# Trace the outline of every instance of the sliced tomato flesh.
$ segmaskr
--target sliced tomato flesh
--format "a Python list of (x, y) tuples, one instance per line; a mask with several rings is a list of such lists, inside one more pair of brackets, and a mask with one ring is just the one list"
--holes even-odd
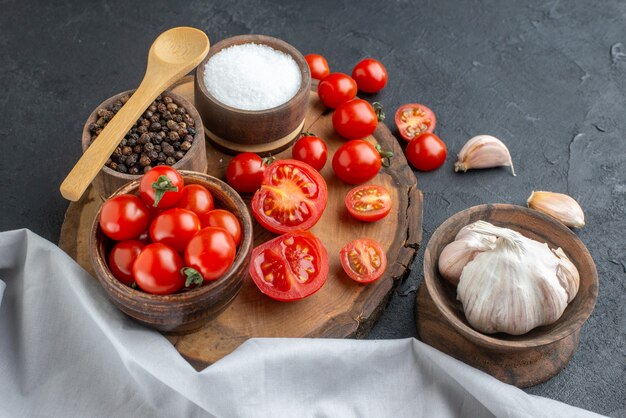
[(276, 300), (283, 301), (292, 301), (301, 299), (314, 293), (321, 288), (328, 276), (328, 260), (327, 253), (321, 241), (310, 232), (298, 231), (280, 236), (257, 247), (253, 250), (252, 261), (249, 268), (251, 277), (257, 286), (263, 293)]
[(348, 193), (345, 200), (345, 204), (350, 214), (356, 219), (369, 222), (375, 221), (383, 218), (390, 212), (392, 203), (390, 194), (387, 189), (382, 186), (372, 185), (362, 185), (354, 188)]
[(259, 223), (268, 230), (277, 233), (283, 233), (295, 230), (305, 230), (311, 228), (320, 218), (325, 208), (327, 199), (327, 189), (325, 181), (317, 171), (305, 163), (293, 160), (282, 160), (274, 163), (266, 169), (261, 187), (255, 194), (252, 201), (253, 214)]
[(421, 104), (416, 103), (401, 106), (397, 111), (395, 117), (395, 122), (400, 134), (405, 140), (410, 141), (421, 133), (434, 131), (436, 124), (436, 117), (432, 110), (426, 106)]
[(384, 273), (386, 269), (387, 263), (386, 255), (377, 241), (367, 238), (362, 238), (351, 242), (344, 247), (340, 253), (340, 258), (342, 266), (347, 275), (354, 280), (361, 283), (367, 283), (372, 282), (380, 278)]

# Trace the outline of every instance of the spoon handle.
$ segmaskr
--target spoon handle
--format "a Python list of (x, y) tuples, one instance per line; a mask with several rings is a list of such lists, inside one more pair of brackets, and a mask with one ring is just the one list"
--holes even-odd
[(60, 186), (60, 190), (63, 197), (71, 201), (78, 201), (81, 196), (104, 165), (121, 140), (144, 111), (167, 86), (167, 79), (155, 84), (154, 79), (148, 81), (144, 80), (131, 97), (109, 122), (96, 139), (83, 154)]

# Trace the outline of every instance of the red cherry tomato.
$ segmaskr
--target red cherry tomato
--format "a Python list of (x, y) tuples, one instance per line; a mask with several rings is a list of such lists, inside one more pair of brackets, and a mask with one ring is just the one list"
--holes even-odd
[(310, 133), (303, 133), (303, 135), (294, 145), (292, 149), (292, 158), (307, 163), (318, 171), (321, 171), (325, 165), (327, 160), (327, 147), (324, 141), (320, 138)]
[(380, 108), (378, 104), (376, 109), (367, 101), (360, 99), (354, 99), (340, 105), (335, 111), (332, 118), (333, 125), (337, 133), (345, 138), (352, 139), (357, 139), (364, 138), (372, 134), (375, 130), (379, 120), (383, 119)]
[(383, 163), (387, 166), (387, 159), (394, 155), (390, 152), (382, 151), (380, 147), (376, 147), (368, 142), (363, 140), (351, 140), (342, 145), (335, 153), (333, 157), (332, 164), (333, 169), (338, 178), (345, 183), (352, 184), (360, 184), (368, 181), (375, 177), (380, 170)]
[(138, 238), (141, 234), (147, 230), (150, 220), (150, 212), (142, 200), (134, 195), (124, 194), (119, 195), (107, 200), (101, 208), (99, 224), (103, 232), (110, 238), (117, 241), (123, 241)]
[(333, 109), (338, 107), (339, 105), (352, 99), (356, 96), (357, 90), (357, 83), (349, 76), (342, 73), (331, 73), (322, 80), (320, 82), (318, 86), (318, 94), (320, 99), (325, 106)]
[(418, 135), (425, 132), (433, 132), (436, 126), (436, 117), (432, 110), (422, 104), (414, 103), (412, 104), (407, 104), (400, 107), (395, 114), (395, 123), (402, 138), (409, 142)]
[(134, 281), (133, 272), (133, 265), (137, 257), (146, 244), (138, 240), (129, 240), (117, 243), (112, 249), (109, 255), (108, 261), (108, 265), (111, 272), (119, 281), (130, 287)]
[(227, 210), (220, 209), (216, 209), (200, 216), (200, 220), (203, 228), (211, 226), (225, 229), (230, 234), (234, 241), (236, 246), (240, 243), (242, 234), (241, 225), (239, 221), (235, 215)]
[(286, 302), (299, 300), (311, 295), (319, 290), (327, 280), (329, 268), (327, 251), (319, 239), (309, 231), (294, 231), (275, 238), (253, 249), (249, 270), (252, 279), (261, 292), (273, 299)]
[(184, 185), (184, 180), (178, 171), (171, 167), (167, 166), (158, 166), (149, 170), (141, 179), (139, 190), (140, 195), (142, 199), (148, 206), (163, 209), (173, 207), (177, 203), (181, 196)]
[(350, 278), (360, 283), (369, 283), (378, 279), (384, 274), (387, 264), (386, 254), (377, 241), (367, 238), (361, 238), (348, 243), (340, 252), (340, 260), (344, 270)]
[(447, 153), (447, 149), (445, 144), (437, 135), (427, 132), (419, 135), (408, 144), (405, 151), (408, 161), (417, 169), (423, 171), (431, 171), (440, 167), (445, 161)]
[(150, 226), (150, 236), (153, 242), (160, 242), (169, 246), (180, 253), (184, 251), (189, 241), (201, 228), (201, 224), (197, 215), (193, 212), (185, 209), (177, 208), (173, 208), (165, 211), (157, 216), (152, 222)]
[(386, 69), (381, 62), (371, 58), (365, 58), (354, 67), (352, 74), (352, 78), (356, 81), (359, 90), (369, 93), (375, 93), (383, 89), (387, 83), (388, 77)]
[(214, 209), (214, 201), (211, 192), (203, 186), (198, 184), (189, 184), (183, 188), (180, 199), (177, 204), (177, 207), (189, 210), (199, 215), (206, 213)]
[(230, 234), (222, 228), (211, 227), (207, 227), (198, 232), (189, 242), (185, 251), (185, 259), (186, 265), (194, 269), (200, 273), (204, 281), (208, 281), (215, 280), (222, 276), (230, 267), (235, 259), (236, 251), (236, 246)]
[(148, 293), (163, 295), (176, 292), (183, 288), (185, 284), (185, 279), (181, 273), (181, 270), (184, 266), (183, 261), (179, 254), (172, 248), (162, 243), (153, 243), (144, 247), (138, 256), (133, 266), (133, 274), (135, 281), (139, 288)]
[(316, 54), (308, 54), (304, 56), (304, 57), (309, 67), (311, 73), (311, 77), (320, 81), (330, 73), (329, 66), (326, 59), (322, 55)]
[(371, 222), (379, 220), (385, 217), (390, 212), (392, 204), (390, 195), (387, 189), (382, 186), (372, 185), (362, 185), (354, 188), (348, 193), (345, 199), (345, 204), (350, 214), (356, 219), (367, 222)]
[(256, 154), (249, 152), (244, 152), (234, 157), (227, 166), (226, 173), (226, 179), (229, 185), (233, 187), (237, 191), (241, 193), (252, 193), (259, 189), (263, 178), (263, 174), (267, 166), (266, 161)]
[(321, 175), (312, 167), (305, 163), (295, 160), (279, 160), (269, 166), (265, 172), (262, 186), (254, 195), (251, 204), (254, 217), (263, 227), (272, 232), (280, 234), (296, 230), (307, 230), (314, 226), (320, 218), (326, 206), (328, 195), (326, 183)]

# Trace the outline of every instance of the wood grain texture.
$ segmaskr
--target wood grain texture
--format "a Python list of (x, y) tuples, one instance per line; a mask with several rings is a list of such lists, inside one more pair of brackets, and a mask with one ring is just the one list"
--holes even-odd
[[(195, 122), (196, 133), (192, 145), (183, 158), (175, 163), (173, 167), (180, 170), (186, 170), (200, 172), (206, 172), (207, 161), (206, 154), (205, 137), (202, 132), (204, 128), (200, 116), (192, 103), (179, 94), (166, 90), (161, 94), (171, 97), (176, 104), (184, 107)], [(139, 179), (142, 175), (134, 175), (122, 173), (113, 170), (103, 165), (102, 168), (98, 173), (92, 182), (92, 186), (103, 199), (109, 196), (118, 189), (129, 182)], [(129, 90), (111, 97), (100, 104), (91, 114), (84, 125), (81, 142), (84, 153), (88, 149), (91, 143), (91, 133), (88, 127), (98, 119), (97, 111), (118, 101), (122, 96), (132, 94), (135, 90)]]
[[(182, 355), (195, 367), (200, 368), (218, 360), (232, 351), (250, 337), (365, 337), (385, 307), (394, 287), (406, 274), (414, 258), (422, 236), (422, 193), (417, 189), (415, 176), (407, 164), (399, 144), (384, 124), (380, 124), (369, 141), (376, 142), (397, 153), (390, 167), (382, 171), (371, 183), (385, 186), (390, 192), (395, 209), (384, 220), (368, 224), (351, 219), (344, 205), (344, 196), (352, 188), (340, 182), (334, 175), (329, 161), (322, 171), (329, 188), (328, 205), (320, 221), (312, 230), (323, 242), (329, 252), (329, 278), (322, 289), (307, 299), (292, 303), (283, 303), (271, 300), (260, 293), (250, 278), (246, 277), (238, 297), (218, 318), (191, 334), (168, 337)], [(360, 285), (348, 278), (341, 268), (338, 256), (339, 251), (348, 241), (365, 236), (378, 240), (386, 251), (389, 262), (388, 269), (383, 277), (370, 285)], [(85, 240), (85, 227), (91, 224), (98, 206), (91, 191), (88, 197), (69, 207), (58, 245), (90, 271), (88, 255), (80, 249)], [(345, 141), (334, 133), (330, 113), (326, 112), (315, 93), (309, 94), (309, 108), (306, 118), (305, 129), (325, 138), (331, 155)], [(208, 174), (224, 179), (225, 169), (231, 157), (207, 144)], [(255, 246), (275, 236), (254, 223)], [(175, 93), (188, 94), (191, 80), (188, 78), (172, 88)], [(291, 157), (291, 149), (277, 155), (278, 159)], [(251, 195), (243, 197), (248, 205)]]
[[(242, 239), (237, 249), (237, 255), (228, 271), (221, 277), (198, 288), (169, 295), (154, 295), (137, 290), (123, 284), (112, 275), (107, 265), (108, 257), (114, 242), (105, 236), (99, 225), (99, 211), (93, 219), (90, 235), (89, 248), (89, 257), (97, 277), (109, 298), (118, 308), (141, 323), (161, 331), (177, 333), (187, 333), (196, 330), (219, 315), (235, 298), (241, 288), (243, 279), (247, 274), (253, 243), (252, 220), (245, 204), (236, 191), (220, 180), (202, 173), (180, 171), (186, 184), (198, 184), (207, 188), (212, 194), (217, 208), (225, 209), (233, 213), (240, 221), (242, 233)], [(140, 180), (135, 180), (118, 190), (113, 196), (124, 194), (137, 194)]]
[[(585, 246), (573, 232), (556, 220), (539, 212), (520, 206), (505, 204), (475, 206), (460, 212), (447, 219), (433, 234), (425, 250), (424, 259), (424, 283), (417, 296), (416, 309), (416, 320), (419, 334), (423, 341), (459, 359), (483, 370), (504, 381), (523, 387), (539, 383), (553, 376), (566, 365), (578, 344), (580, 329), (593, 310), (598, 295), (598, 279), (594, 261)], [(550, 325), (538, 327), (525, 334), (517, 336), (500, 333), (487, 335), (473, 329), (466, 320), (461, 303), (456, 298), (456, 288), (440, 276), (438, 269), (438, 258), (444, 247), (452, 241), (461, 228), (478, 220), (482, 220), (515, 230), (527, 237), (547, 244), (553, 249), (561, 247), (578, 269), (580, 276), (580, 287), (576, 296), (568, 306), (559, 320)]]
[[(310, 70), (302, 54), (292, 46), (281, 40), (272, 37), (260, 35), (240, 35), (223, 40), (214, 45), (205, 59), (201, 62), (196, 71), (197, 76), (195, 80), (195, 104), (203, 120), (206, 129), (211, 133), (206, 139), (219, 138), (217, 144), (222, 150), (236, 153), (242, 150), (237, 144), (261, 146), (260, 152), (267, 152), (281, 148), (277, 146), (268, 148), (268, 143), (278, 143), (283, 146), (296, 137), (297, 129), (302, 123), (306, 116), (311, 84)], [(210, 58), (225, 48), (246, 43), (264, 44), (293, 57), (300, 70), (302, 81), (301, 85), (294, 97), (282, 105), (266, 110), (253, 111), (237, 109), (220, 102), (208, 91), (204, 82), (204, 67)], [(254, 152), (260, 151), (256, 148)]]

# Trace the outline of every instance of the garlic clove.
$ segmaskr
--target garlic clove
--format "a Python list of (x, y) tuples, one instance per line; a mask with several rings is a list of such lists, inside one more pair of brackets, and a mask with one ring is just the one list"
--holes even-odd
[(457, 299), (462, 303), (465, 315), (470, 325), (483, 333), (505, 332), (512, 335), (521, 335), (538, 326), (551, 324), (560, 318), (566, 307), (569, 296), (556, 273), (562, 260), (545, 244), (530, 239), (510, 229), (497, 227), (482, 220), (471, 225), (470, 229), (479, 233), (497, 237), (494, 249), (480, 253), (463, 269), (457, 289)]
[(555, 255), (559, 258), (559, 264), (557, 268), (556, 274), (559, 281), (564, 288), (568, 296), (568, 303), (572, 301), (578, 292), (580, 281), (578, 270), (560, 247), (555, 250), (552, 250)]
[(581, 228), (585, 225), (584, 212), (576, 200), (566, 194), (543, 191), (533, 191), (527, 202), (529, 208), (542, 212), (555, 218), (567, 226), (575, 228)]
[(439, 271), (443, 278), (456, 286), (458, 283), (464, 267), (480, 253), (492, 249), (495, 245), (496, 237), (483, 235), (470, 230), (467, 226), (460, 230), (455, 239), (444, 248), (441, 253), (438, 260), (438, 265)]
[(480, 135), (472, 138), (463, 146), (458, 155), (458, 160), (455, 164), (455, 172), (461, 171), (465, 172), (470, 169), (477, 169), (490, 168), (502, 166), (510, 166), (513, 176), (516, 176), (511, 157), (508, 149), (505, 144), (495, 137), (488, 135)]

